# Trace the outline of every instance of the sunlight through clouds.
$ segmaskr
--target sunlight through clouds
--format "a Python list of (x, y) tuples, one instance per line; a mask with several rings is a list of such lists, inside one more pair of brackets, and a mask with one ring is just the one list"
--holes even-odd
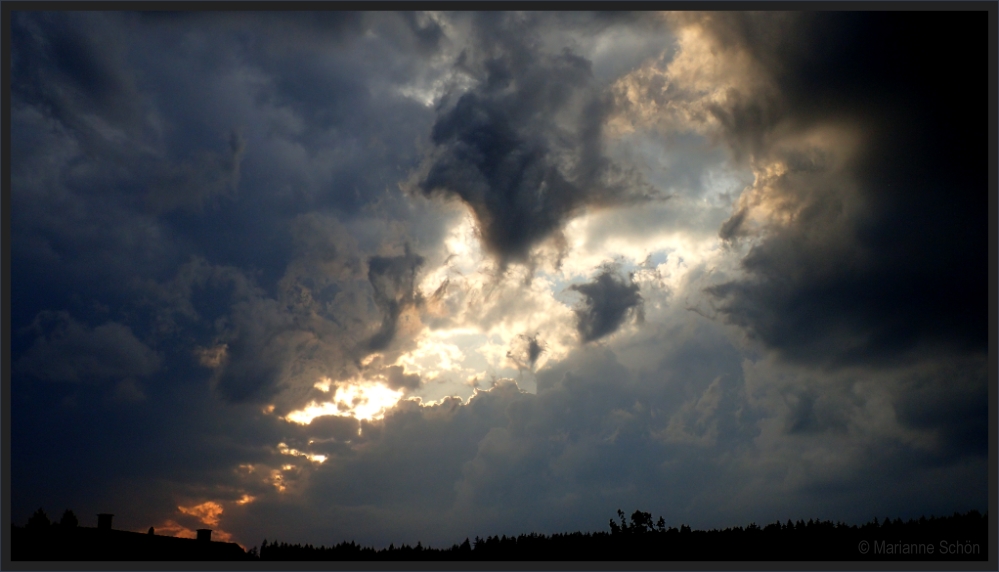
[(279, 453), (285, 455), (305, 457), (308, 460), (318, 464), (321, 464), (326, 461), (327, 457), (325, 455), (303, 452), (293, 448), (289, 448), (286, 443), (278, 443), (277, 448)]
[(446, 332), (432, 332), (422, 332), (416, 340), (416, 348), (404, 354), (397, 360), (397, 364), (405, 366), (407, 370), (418, 372), (425, 380), (432, 380), (445, 373), (461, 372), (466, 369), (460, 366), (465, 360), (465, 355), (458, 345), (445, 341), (452, 337)]
[(336, 386), (335, 391), (331, 401), (323, 402), (311, 401), (301, 409), (290, 412), (283, 418), (288, 421), (303, 425), (309, 425), (315, 418), (328, 415), (353, 417), (360, 420), (368, 420), (381, 419), (387, 410), (391, 409), (402, 397), (405, 392), (391, 389), (382, 384), (372, 383), (348, 382)]

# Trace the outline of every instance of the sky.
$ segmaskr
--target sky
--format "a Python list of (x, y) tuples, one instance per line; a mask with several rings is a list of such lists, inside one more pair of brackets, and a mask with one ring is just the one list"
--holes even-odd
[(56, 520), (68, 508), (93, 527), (98, 513), (113, 513), (115, 528), (191, 537), (198, 527), (248, 548), (263, 541), (449, 546), (475, 536), (605, 530), (618, 509), (649, 511), (672, 526), (721, 527), (815, 518), (851, 523), (988, 510), (987, 15), (978, 13), (615, 13), (37, 12), (11, 13), (10, 519), (20, 525), (40, 506)]

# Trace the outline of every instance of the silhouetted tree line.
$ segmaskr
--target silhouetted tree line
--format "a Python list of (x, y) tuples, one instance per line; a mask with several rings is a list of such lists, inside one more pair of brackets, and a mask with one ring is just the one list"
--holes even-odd
[(444, 560), (569, 561), (610, 560), (614, 561), (807, 560), (987, 560), (987, 516), (976, 511), (945, 517), (872, 521), (860, 526), (828, 521), (775, 522), (761, 527), (756, 524), (719, 530), (692, 530), (690, 526), (667, 527), (662, 516), (655, 522), (649, 512), (635, 511), (628, 520), (619, 509), (619, 521), (610, 520), (610, 532), (503, 535), (464, 541), (447, 548), (402, 545), (379, 549), (361, 546), (352, 541), (329, 546), (264, 541), (253, 556), (270, 561), (320, 560), (429, 561)]
[(26, 527), (32, 530), (45, 529), (51, 526), (58, 526), (68, 528), (78, 527), (79, 523), (78, 519), (72, 510), (66, 510), (58, 522), (50, 522), (49, 518), (41, 507), (27, 521)]
[(619, 510), (617, 520), (610, 519), (609, 532), (505, 535), (463, 541), (448, 548), (403, 545), (377, 549), (346, 541), (332, 546), (265, 541), (245, 553), (235, 544), (189, 540), (133, 532), (82, 527), (72, 510), (65, 511), (58, 522), (51, 522), (43, 510), (36, 511), (24, 527), (12, 526), (12, 560), (157, 560), (164, 559), (293, 561), (297, 560), (382, 561), (544, 561), (596, 561), (815, 560), (987, 560), (987, 515), (976, 511), (944, 517), (872, 521), (859, 526), (815, 520), (767, 524), (708, 530), (692, 530), (690, 526), (668, 527), (662, 517), (655, 521), (651, 513), (636, 511), (628, 518)]

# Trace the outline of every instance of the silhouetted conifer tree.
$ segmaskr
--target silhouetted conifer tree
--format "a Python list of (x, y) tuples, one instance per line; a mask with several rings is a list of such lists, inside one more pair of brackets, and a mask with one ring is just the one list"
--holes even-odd
[(47, 528), (50, 524), (49, 519), (42, 508), (39, 508), (30, 518), (27, 523), (27, 527), (32, 529), (43, 528)]

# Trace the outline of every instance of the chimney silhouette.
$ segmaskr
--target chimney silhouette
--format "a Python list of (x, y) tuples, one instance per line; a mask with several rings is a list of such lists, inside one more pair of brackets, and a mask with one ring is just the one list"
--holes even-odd
[(211, 540), (212, 529), (197, 529), (197, 540), (200, 542), (210, 542)]
[(112, 527), (112, 522), (113, 514), (105, 513), (98, 513), (98, 529), (105, 530), (110, 530)]

